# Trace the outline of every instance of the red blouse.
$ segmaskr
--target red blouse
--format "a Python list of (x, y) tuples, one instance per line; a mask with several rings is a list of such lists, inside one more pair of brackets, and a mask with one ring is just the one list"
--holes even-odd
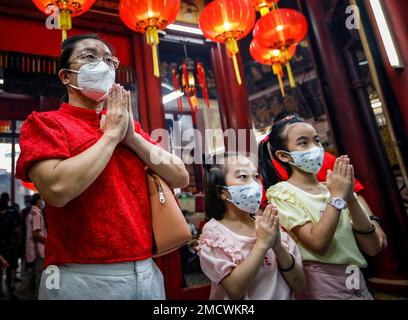
[[(45, 266), (72, 263), (109, 263), (140, 260), (152, 257), (152, 226), (147, 187), (143, 163), (140, 158), (124, 145), (118, 144), (108, 164), (96, 180), (80, 195), (61, 208), (54, 207), (47, 203), (48, 236), (45, 247)], [(20, 140), (21, 153), (18, 159), (16, 169), (16, 177), (29, 182), (27, 171), (34, 162), (46, 159), (65, 159), (77, 155), (96, 143), (103, 133), (100, 129), (99, 117), (96, 111), (64, 104), (62, 104), (59, 110), (39, 113), (34, 111), (24, 123), (21, 129)], [(141, 128), (139, 123), (135, 122), (136, 132), (152, 143), (157, 144)]]

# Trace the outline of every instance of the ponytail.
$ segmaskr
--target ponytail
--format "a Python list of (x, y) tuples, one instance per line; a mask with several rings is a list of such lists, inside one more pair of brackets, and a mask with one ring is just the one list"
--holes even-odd
[(282, 179), (273, 164), (272, 159), (269, 153), (269, 141), (262, 141), (259, 146), (258, 150), (259, 168), (260, 173), (262, 178), (262, 183), (265, 191), (271, 186), (283, 180)]
[(287, 135), (285, 131), (286, 127), (291, 124), (305, 122), (303, 118), (296, 116), (290, 118), (286, 118), (275, 122), (272, 127), (268, 135), (259, 145), (258, 150), (259, 168), (262, 178), (262, 182), (265, 190), (266, 190), (273, 185), (284, 180), (280, 175), (273, 164), (273, 159), (277, 160), (285, 170), (289, 177), (292, 173), (292, 169), (288, 164), (281, 161), (276, 155), (276, 151), (283, 150), (287, 151)]

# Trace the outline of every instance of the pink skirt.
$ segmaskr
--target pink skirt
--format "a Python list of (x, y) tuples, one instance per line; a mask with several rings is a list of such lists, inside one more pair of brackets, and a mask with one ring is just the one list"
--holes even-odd
[(307, 283), (307, 288), (305, 292), (295, 294), (295, 298), (299, 300), (374, 300), (367, 288), (366, 283), (360, 269), (356, 268), (346, 274), (347, 265), (338, 265), (309, 262), (304, 262), (304, 271)]

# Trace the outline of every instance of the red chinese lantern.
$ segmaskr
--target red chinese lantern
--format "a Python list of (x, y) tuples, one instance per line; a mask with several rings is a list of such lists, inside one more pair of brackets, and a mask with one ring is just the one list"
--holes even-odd
[(205, 37), (213, 41), (221, 43), (226, 43), (228, 54), (233, 60), (237, 81), (240, 85), (242, 83), (237, 61), (236, 55), (239, 51), (237, 40), (238, 40), (246, 36), (251, 30), (255, 22), (256, 14), (251, 0), (214, 0), (207, 5), (200, 14), (199, 21), (200, 28), (203, 32)]
[(254, 38), (263, 46), (272, 49), (286, 49), (293, 45), (296, 45), (302, 41), (306, 35), (308, 30), (308, 27), (306, 19), (302, 13), (292, 9), (277, 9), (262, 17), (258, 20), (254, 28), (253, 33)]
[(157, 47), (159, 40), (158, 30), (165, 29), (170, 24), (175, 21), (181, 6), (181, 0), (121, 0), (119, 6), (119, 11), (120, 17), (127, 27), (137, 32), (146, 33), (146, 42), (151, 46), (153, 58), (154, 74), (156, 77), (160, 77), (159, 69)]
[(72, 24), (71, 17), (75, 17), (80, 15), (84, 13), (90, 9), (96, 0), (33, 0), (33, 2), (37, 7), (41, 11), (47, 14), (53, 13), (50, 6), (55, 6), (59, 9), (58, 16), (58, 21), (59, 29), (62, 30), (62, 39), (65, 40), (67, 36), (67, 31), (72, 28)]
[(296, 50), (296, 46), (292, 46), (287, 49), (289, 50), (282, 51), (278, 49), (269, 49), (260, 45), (254, 38), (250, 45), (250, 53), (253, 59), (261, 64), (272, 65), (272, 69), (274, 73), (278, 79), (282, 96), (285, 96), (284, 88), (282, 80), (283, 74), (282, 64), (289, 65), (289, 61), (295, 54)]
[[(285, 56), (289, 55), (288, 50), (291, 46), (296, 45), (304, 39), (307, 33), (308, 29), (307, 21), (303, 14), (293, 9), (276, 9), (267, 14), (259, 19), (255, 25), (253, 32), (254, 39), (262, 46), (271, 49), (277, 49), (283, 52), (284, 57)], [(291, 87), (295, 87), (295, 83), (289, 61), (286, 66)]]
[(280, 1), (278, 0), (252, 0), (255, 10), (260, 12), (261, 16), (263, 16), (270, 12), (270, 8), (271, 9), (273, 10), (278, 9), (277, 4)]

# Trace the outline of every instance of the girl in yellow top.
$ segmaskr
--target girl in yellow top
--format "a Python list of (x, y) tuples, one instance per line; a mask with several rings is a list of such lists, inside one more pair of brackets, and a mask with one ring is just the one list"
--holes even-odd
[[(269, 203), (273, 203), (278, 207), (280, 223), (290, 233), (297, 243), (302, 257), (308, 288), (305, 292), (296, 296), (299, 299), (372, 299), (359, 268), (367, 267), (367, 263), (361, 252), (374, 256), (379, 250), (379, 241), (375, 229), (353, 191), (354, 171), (347, 155), (337, 158), (333, 171), (328, 171), (326, 184), (319, 183), (316, 176), (322, 164), (324, 151), (319, 138), (314, 128), (298, 116), (276, 122), (265, 140), (259, 145), (259, 157), (262, 179)], [(272, 163), (272, 157), (279, 161), (287, 171), (290, 177), (286, 182), (282, 181)]]

